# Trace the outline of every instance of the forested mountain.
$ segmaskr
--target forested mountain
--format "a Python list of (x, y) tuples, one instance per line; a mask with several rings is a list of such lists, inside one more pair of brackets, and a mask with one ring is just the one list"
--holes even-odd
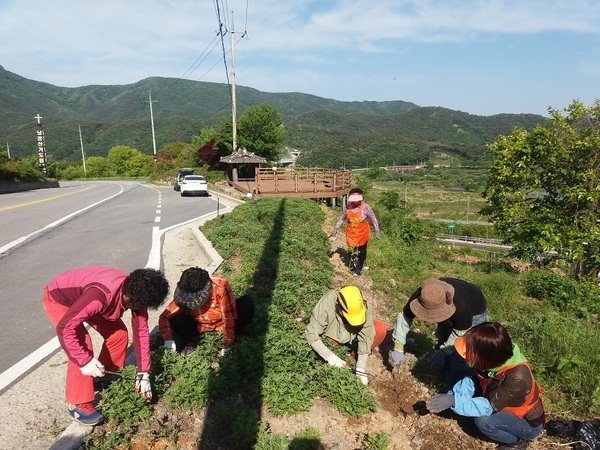
[[(188, 142), (205, 127), (214, 127), (218, 131), (222, 122), (231, 115), (231, 94), (229, 85), (169, 78), (151, 77), (129, 85), (94, 85), (75, 88), (65, 88), (27, 79), (6, 70), (0, 65), (0, 143), (9, 145), (11, 156), (29, 156), (37, 152), (35, 115), (41, 114), (49, 159), (56, 161), (72, 161), (80, 158), (79, 125), (81, 129), (86, 156), (105, 156), (114, 145), (128, 145), (148, 154), (153, 152), (149, 97), (151, 92), (157, 149), (173, 141)], [(306, 165), (336, 167), (362, 167), (377, 158), (385, 164), (409, 164), (428, 160), (435, 152), (453, 155), (474, 163), (488, 158), (485, 146), (499, 134), (509, 134), (515, 126), (529, 129), (545, 119), (541, 116), (528, 114), (507, 114), (492, 116), (478, 116), (439, 107), (420, 107), (412, 103), (401, 101), (371, 102), (345, 102), (299, 93), (268, 93), (242, 86), (236, 86), (237, 113), (238, 117), (250, 106), (267, 103), (280, 111), (286, 128), (288, 146), (302, 151), (301, 163)]]

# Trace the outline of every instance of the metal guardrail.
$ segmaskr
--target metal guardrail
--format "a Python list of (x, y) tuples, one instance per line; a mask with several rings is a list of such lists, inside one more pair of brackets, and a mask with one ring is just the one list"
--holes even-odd
[(497, 245), (505, 245), (503, 240), (499, 239), (487, 238), (478, 237), (462, 236), (450, 234), (437, 234), (436, 236), (438, 239), (455, 240), (467, 242), (486, 244)]

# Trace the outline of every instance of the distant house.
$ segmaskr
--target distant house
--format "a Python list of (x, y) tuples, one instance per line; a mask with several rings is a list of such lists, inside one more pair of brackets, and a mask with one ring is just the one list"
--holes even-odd
[(300, 155), (300, 151), (292, 149), (285, 147), (282, 151), (282, 155), (277, 164), (281, 167), (285, 167), (294, 166), (297, 159)]

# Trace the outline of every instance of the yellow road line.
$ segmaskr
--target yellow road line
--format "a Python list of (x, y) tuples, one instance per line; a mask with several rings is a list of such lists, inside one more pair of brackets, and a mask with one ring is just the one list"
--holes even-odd
[(81, 190), (60, 195), (52, 197), (46, 199), (42, 199), (24, 203), (4, 207), (0, 207), (0, 212), (18, 208), (32, 205), (48, 201), (57, 199), (63, 197), (76, 194), (82, 192), (91, 188), (93, 186), (88, 186)]

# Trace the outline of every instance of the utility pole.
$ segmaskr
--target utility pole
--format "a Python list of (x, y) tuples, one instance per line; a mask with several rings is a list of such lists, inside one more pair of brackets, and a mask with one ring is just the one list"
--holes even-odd
[(235, 48), (234, 29), (234, 25), (233, 12), (232, 10), (231, 29), (230, 35), (231, 39), (230, 47), (231, 45), (231, 61), (232, 67), (231, 71), (232, 89), (232, 153), (236, 152), (237, 146), (237, 135), (236, 120), (237, 122), (236, 113), (236, 98), (235, 75)]
[(8, 157), (10, 160), (10, 149), (8, 141), (7, 143), (7, 151)]
[(149, 101), (146, 103), (149, 103), (150, 107), (150, 113), (151, 121), (152, 133), (153, 147), (153, 151), (154, 163), (156, 163), (157, 159), (156, 141), (155, 137), (155, 133), (153, 115), (153, 109), (152, 104), (153, 102), (151, 98), (151, 91), (149, 91)]
[(83, 145), (81, 128), (79, 124), (78, 126), (79, 132), (80, 142), (82, 157), (83, 165), (84, 177), (87, 177), (86, 165), (85, 161), (85, 157)]

